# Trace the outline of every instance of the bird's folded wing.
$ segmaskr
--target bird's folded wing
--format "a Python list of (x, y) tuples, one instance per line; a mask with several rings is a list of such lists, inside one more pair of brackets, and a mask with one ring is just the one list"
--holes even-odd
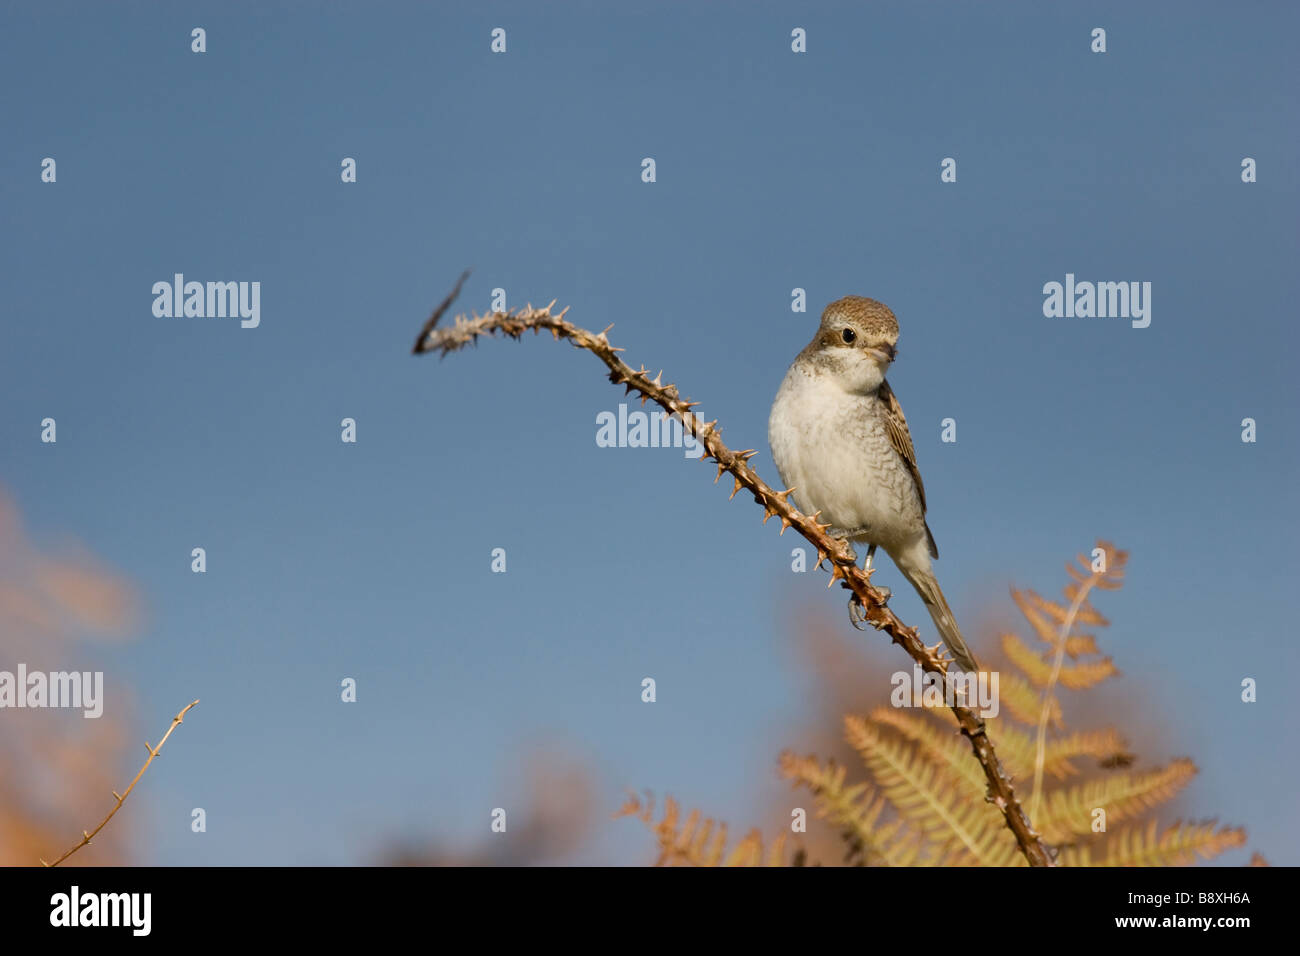
[(900, 404), (887, 381), (881, 383), (878, 393), (885, 406), (885, 419), (887, 434), (893, 447), (907, 467), (914, 481), (920, 499), (923, 515), (926, 510), (926, 501), (923, 483), (918, 467), (914, 448), (908, 427)]

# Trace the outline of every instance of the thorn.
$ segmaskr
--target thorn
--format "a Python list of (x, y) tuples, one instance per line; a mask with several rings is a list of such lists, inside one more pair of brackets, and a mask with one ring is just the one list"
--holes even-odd
[(553, 298), (544, 311), (548, 313), (555, 305), (558, 300)]
[(91, 838), (88, 832), (83, 829), (84, 844), (88, 845), (91, 841)]
[(787, 497), (797, 489), (794, 486), (782, 492), (776, 492), (776, 495), (781, 498), (783, 502), (786, 501)]
[(769, 510), (767, 512), (766, 510), (762, 523), (764, 526), (768, 520), (775, 515), (775, 512)]
[(145, 745), (147, 750), (152, 754), (154, 752), (152, 747), (147, 740), (146, 742), (145, 740)]
[(40, 858), (40, 861), (43, 867), (50, 867), (50, 864), (42, 858)]
[(611, 323), (601, 331), (600, 336), (605, 336), (608, 331), (614, 327), (614, 323)]
[(746, 449), (746, 450), (736, 453), (738, 458), (740, 458), (742, 462), (747, 462), (757, 454), (756, 449)]
[(741, 489), (743, 486), (741, 480), (737, 477), (735, 480), (735, 485), (733, 490), (728, 500), (732, 500), (735, 496)]
[(118, 803), (122, 803), (123, 799), (114, 789), (112, 792)]
[(724, 464), (720, 462), (718, 464), (718, 473), (714, 483), (716, 484), (726, 469)]
[(782, 526), (781, 530), (779, 534), (782, 535), (787, 528), (791, 526), (790, 520), (786, 517), (782, 515)]

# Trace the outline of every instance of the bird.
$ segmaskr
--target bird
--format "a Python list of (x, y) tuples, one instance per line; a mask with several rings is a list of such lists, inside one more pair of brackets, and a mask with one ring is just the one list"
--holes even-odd
[[(772, 405), (767, 434), (777, 470), (799, 509), (831, 524), (831, 533), (868, 546), (865, 568), (871, 570), (875, 550), (882, 547), (919, 595), (956, 664), (969, 673), (979, 669), (933, 572), (932, 560), (938, 557), (938, 547), (926, 520), (926, 496), (910, 433), (899, 401), (885, 376), (898, 354), (899, 325), (893, 311), (880, 301), (860, 296), (847, 296), (830, 303), (823, 312), (815, 336), (790, 365)], [(861, 608), (852, 600), (849, 611), (856, 627), (861, 625)]]

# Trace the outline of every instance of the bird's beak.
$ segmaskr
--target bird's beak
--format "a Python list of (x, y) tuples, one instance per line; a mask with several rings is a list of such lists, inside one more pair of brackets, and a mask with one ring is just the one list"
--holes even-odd
[(883, 367), (887, 366), (893, 361), (893, 356), (889, 353), (881, 349), (874, 348), (870, 348), (866, 350), (870, 357), (879, 365)]

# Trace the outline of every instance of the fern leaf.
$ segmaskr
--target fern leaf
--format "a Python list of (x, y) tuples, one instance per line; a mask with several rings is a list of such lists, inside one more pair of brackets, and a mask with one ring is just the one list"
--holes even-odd
[(1228, 850), (1245, 845), (1246, 835), (1244, 829), (1227, 827), (1216, 830), (1216, 822), (1192, 823), (1176, 822), (1161, 834), (1157, 835), (1157, 822), (1153, 819), (1143, 828), (1130, 828), (1108, 836), (1104, 842), (1105, 856), (1097, 860), (1092, 852), (1094, 845), (1063, 849), (1058, 862), (1065, 866), (1188, 866), (1200, 859), (1210, 859)]
[(980, 797), (987, 789), (987, 781), (979, 764), (971, 758), (971, 747), (967, 740), (952, 729), (940, 731), (932, 723), (915, 714), (902, 711), (893, 707), (881, 706), (874, 709), (870, 715), (871, 721), (891, 727), (907, 739), (919, 745), (932, 760), (944, 766), (954, 778), (962, 779), (973, 788), (972, 793)]
[[(1012, 633), (1004, 633), (1001, 638), (1002, 649), (1015, 665), (1038, 687), (1047, 687), (1051, 680), (1052, 666)], [(1120, 673), (1109, 656), (1099, 660), (1062, 665), (1057, 679), (1060, 684), (1071, 689), (1084, 689), (1092, 687)]]
[[(1096, 546), (1105, 553), (1106, 561), (1106, 570), (1099, 574), (1094, 586), (1106, 590), (1117, 590), (1122, 586), (1129, 553), (1117, 548), (1113, 543), (1099, 539)], [(1079, 559), (1086, 569), (1091, 570), (1091, 564), (1080, 555)]]
[[(1081, 773), (1071, 760), (1080, 757), (1094, 757), (1100, 765), (1121, 755), (1127, 755), (1126, 743), (1114, 728), (1105, 728), (1101, 730), (1078, 732), (1050, 740), (1046, 744), (1045, 771), (1054, 778), (1061, 780)], [(987, 721), (989, 735), (996, 747), (1000, 758), (1014, 777), (1023, 778), (1031, 774), (1036, 752), (1035, 740), (1030, 734), (1005, 721), (993, 719)]]
[(907, 742), (889, 739), (876, 727), (860, 716), (845, 716), (846, 738), (862, 757), (884, 795), (903, 817), (921, 830), (944, 853), (959, 844), (980, 865), (993, 865), (987, 849), (989, 832), (1004, 829), (1001, 814), (983, 799), (972, 800), (968, 792), (937, 764), (924, 757), (920, 748)]
[[(1100, 627), (1109, 626), (1109, 622), (1084, 596), (1074, 614), (1074, 624), (1085, 624)], [(1068, 606), (1072, 606), (1085, 589), (1090, 590), (1104, 579), (1101, 575), (1097, 575), (1082, 584), (1071, 583), (1065, 586), (1063, 592)], [(1051, 603), (1046, 608), (1055, 620), (1059, 628), (1064, 622), (1069, 612), (1066, 605)]]
[[(1035, 688), (1022, 676), (1010, 671), (1004, 671), (1000, 673), (999, 692), (1001, 705), (1016, 719), (1027, 724), (1037, 724), (1043, 703), (1041, 692)], [(1065, 728), (1059, 699), (1052, 695), (1047, 703), (1049, 715), (1049, 724), (1059, 730)]]
[(1101, 653), (1097, 646), (1095, 635), (1087, 634), (1078, 634), (1067, 637), (1066, 644), (1066, 654), (1074, 659), (1087, 655), (1097, 655)]
[(1041, 641), (1054, 647), (1058, 639), (1059, 621), (1048, 617), (1041, 609), (1045, 606), (1054, 606), (1051, 602), (1031, 590), (1021, 590), (1012, 588), (1011, 595), (1014, 601)]
[(970, 866), (1013, 867), (1028, 866), (1028, 863), (1015, 840), (1006, 828), (989, 830), (977, 856), (967, 852), (964, 847), (956, 847), (940, 861), (939, 866)]
[(1098, 808), (1105, 809), (1107, 824), (1130, 819), (1143, 810), (1168, 800), (1184, 787), (1198, 771), (1194, 763), (1186, 758), (1173, 761), (1168, 767), (1141, 773), (1120, 773), (1081, 783), (1069, 788), (1050, 791), (1045, 794), (1044, 807), (1034, 819), (1034, 824), (1049, 842), (1063, 842), (1071, 835), (1086, 835), (1092, 832), (1093, 811)]
[(1070, 758), (1083, 756), (1094, 757), (1102, 765), (1121, 756), (1128, 756), (1126, 743), (1114, 728), (1104, 728), (1097, 731), (1078, 732), (1048, 741), (1046, 755), (1046, 770), (1060, 779), (1079, 772), (1070, 763)]
[(851, 848), (849, 858), (866, 864), (881, 864), (891, 866), (907, 866), (916, 863), (923, 848), (920, 841), (905, 830), (901, 818), (881, 825), (881, 816), (887, 805), (886, 800), (865, 784), (845, 787), (846, 769), (832, 761), (822, 765), (815, 756), (800, 757), (787, 750), (780, 756), (780, 771), (785, 778), (810, 790), (816, 799), (818, 816), (841, 829)]
[[(654, 823), (654, 799), (649, 793), (644, 800), (631, 792), (615, 817), (634, 816), (648, 827), (657, 840), (659, 853), (655, 866), (687, 865), (701, 867), (762, 865), (764, 858), (761, 833), (755, 828), (743, 837), (724, 859), (727, 837), (727, 826), (710, 818), (703, 818), (698, 810), (693, 810), (682, 821), (679, 806), (673, 798), (665, 797), (663, 818), (658, 823)], [(768, 856), (768, 865), (783, 866), (785, 838), (783, 833), (774, 840)]]

